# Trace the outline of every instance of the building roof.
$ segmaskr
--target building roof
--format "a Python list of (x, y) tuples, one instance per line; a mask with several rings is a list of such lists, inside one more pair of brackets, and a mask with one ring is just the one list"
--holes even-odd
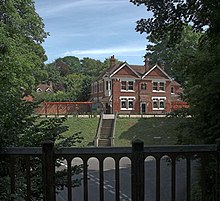
[(43, 92), (49, 91), (47, 90), (53, 91), (53, 87), (51, 85), (40, 83), (42, 84), (38, 84), (36, 87), (36, 90), (38, 90), (38, 89), (42, 91)]

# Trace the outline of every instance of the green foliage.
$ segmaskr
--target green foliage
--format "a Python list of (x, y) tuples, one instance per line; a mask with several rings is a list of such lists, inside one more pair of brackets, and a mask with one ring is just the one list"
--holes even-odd
[[(55, 62), (46, 65), (46, 69), (48, 76), (46, 80), (43, 81), (47, 82), (52, 81), (55, 94), (49, 94), (43, 93), (39, 94), (37, 93), (33, 93), (36, 100), (55, 101), (87, 101), (90, 96), (90, 88), (91, 81), (95, 79), (106, 69), (110, 66), (110, 59), (107, 59), (103, 62), (88, 57), (81, 60), (74, 56), (65, 56), (67, 57), (57, 59)], [(122, 63), (120, 61), (116, 60), (116, 64)]]
[[(45, 78), (47, 74), (44, 63), (46, 56), (41, 44), (48, 34), (44, 31), (44, 25), (41, 18), (35, 11), (34, 2), (31, 0), (20, 1), (22, 0), (9, 0), (0, 2), (0, 90), (0, 139), (0, 148), (8, 146), (40, 146), (41, 142), (47, 139), (55, 140), (57, 139), (62, 140), (61, 134), (68, 129), (63, 125), (64, 119), (50, 119), (38, 121), (33, 109), (37, 106), (37, 103), (26, 102), (22, 100), (24, 90), (31, 91), (34, 85)], [(6, 157), (5, 160), (0, 160), (0, 200), (11, 200), (12, 196), (16, 200), (25, 200), (25, 179), (23, 174), (25, 170), (24, 160), (18, 159), (15, 167), (17, 179), (16, 182), (17, 195), (10, 194), (9, 169), (9, 164)], [(34, 159), (31, 163), (31, 171), (33, 190), (32, 198), (39, 201), (42, 196), (42, 182), (40, 179), (41, 174), (40, 160)], [(74, 137), (74, 132), (72, 138), (65, 141), (65, 145), (74, 145), (75, 142), (79, 143), (81, 139), (78, 132)], [(59, 75), (54, 75), (54, 77)]]
[[(191, 132), (186, 136), (180, 135), (178, 139), (184, 143), (193, 139), (193, 143), (215, 143), (216, 138), (219, 138), (220, 128), (220, 76), (220, 59), (219, 55), (220, 49), (220, 28), (219, 24), (220, 18), (219, 12), (220, 8), (220, 3), (218, 0), (190, 1), (177, 1), (169, 0), (165, 1), (157, 0), (152, 1), (150, 0), (129, 0), (138, 5), (144, 4), (147, 8), (147, 10), (153, 12), (153, 17), (149, 19), (142, 19), (137, 22), (136, 30), (141, 33), (145, 32), (149, 34), (151, 39), (153, 38), (157, 41), (162, 41), (175, 48), (180, 46), (182, 42), (181, 40), (183, 36), (185, 26), (191, 24), (193, 31), (202, 31), (202, 34), (197, 36), (199, 37), (198, 46), (191, 50), (191, 43), (186, 43), (186, 48), (189, 48), (190, 55), (184, 53), (185, 49), (180, 49), (182, 53), (180, 55), (181, 60), (186, 61), (181, 63), (184, 70), (185, 88), (185, 93), (187, 100), (190, 105), (190, 112), (191, 116), (188, 127)], [(206, 161), (206, 166), (208, 174), (208, 179), (205, 181), (207, 189), (207, 196), (204, 200), (214, 200), (213, 196), (214, 196), (213, 190), (216, 186), (213, 182), (215, 168), (210, 161)], [(155, 55), (157, 51), (155, 50)]]
[(193, 60), (195, 57), (198, 46), (199, 40), (202, 34), (197, 32), (193, 31), (191, 26), (185, 26), (181, 34), (181, 38), (179, 43), (174, 46), (169, 44), (170, 38), (169, 34), (165, 36), (166, 37), (162, 40), (158, 41), (151, 35), (147, 37), (150, 43), (147, 47), (147, 52), (145, 56), (146, 58), (150, 58), (150, 62), (154, 63), (164, 63), (165, 65), (165, 71), (172, 77), (176, 80), (183, 85), (184, 85), (186, 80), (187, 80), (187, 72), (191, 65), (193, 65)]
[(45, 53), (43, 49), (40, 44), (43, 42), (47, 34), (43, 31), (44, 25), (41, 19), (35, 12), (34, 3), (30, 0), (24, 2), (19, 0), (10, 0), (8, 1), (3, 1), (0, 6), (0, 63), (0, 78), (1, 82), (0, 85), (1, 89), (4, 88), (4, 90), (13, 89), (17, 90), (17, 88), (22, 86), (27, 89), (34, 85), (36, 77), (41, 77), (45, 72), (42, 70), (44, 65), (43, 62), (46, 58)]
[(78, 74), (74, 73), (76, 74), (71, 74), (67, 75), (64, 79), (64, 86), (68, 95), (70, 101), (86, 101), (89, 99), (90, 89), (90, 81), (89, 77), (82, 74)]

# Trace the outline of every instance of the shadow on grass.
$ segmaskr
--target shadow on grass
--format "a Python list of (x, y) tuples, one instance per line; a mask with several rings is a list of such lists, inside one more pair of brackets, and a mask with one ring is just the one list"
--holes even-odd
[(148, 118), (132, 119), (126, 118), (128, 119), (120, 119), (117, 123), (118, 128), (119, 126), (117, 139), (119, 145), (131, 143), (131, 141), (135, 139), (139, 139), (143, 141), (145, 145), (157, 145), (163, 144), (161, 145), (175, 144), (177, 140), (177, 136), (178, 132), (177, 128), (180, 121), (179, 119), (163, 118), (159, 118), (153, 117), (155, 118)]

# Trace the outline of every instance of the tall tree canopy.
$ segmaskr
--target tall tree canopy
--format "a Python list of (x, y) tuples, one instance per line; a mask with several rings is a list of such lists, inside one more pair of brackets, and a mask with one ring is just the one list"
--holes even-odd
[(44, 64), (42, 62), (46, 60), (46, 56), (44, 50), (41, 45), (45, 38), (46, 38), (47, 34), (44, 30), (44, 25), (41, 18), (39, 16), (35, 11), (34, 2), (31, 0), (19, 1), (21, 0), (8, 0), (6, 1), (1, 1), (0, 8), (0, 67), (1, 69), (0, 74), (0, 78), (1, 82), (0, 87), (6, 89), (13, 89), (17, 90), (19, 87), (30, 88), (35, 83), (35, 79), (40, 77), (44, 74), (43, 68)]
[[(220, 0), (176, 0), (178, 1), (170, 0), (162, 1), (160, 0), (129, 0), (137, 5), (143, 5), (147, 7), (147, 10), (153, 12), (153, 17), (148, 19), (142, 19), (137, 22), (136, 30), (142, 33), (146, 32), (150, 38), (160, 42), (162, 41), (167, 43), (166, 47), (176, 47), (183, 42), (181, 41), (186, 25), (191, 25), (194, 32), (203, 32), (199, 38), (198, 46), (190, 57), (186, 57), (189, 60), (188, 65), (182, 64), (182, 68), (186, 68), (186, 73), (185, 80), (187, 84), (185, 91), (188, 101), (191, 107), (190, 111), (193, 117), (192, 120), (195, 136), (199, 142), (212, 143), (219, 137), (220, 129), (220, 58), (219, 54), (220, 50)], [(190, 43), (189, 45), (189, 52), (190, 50)]]

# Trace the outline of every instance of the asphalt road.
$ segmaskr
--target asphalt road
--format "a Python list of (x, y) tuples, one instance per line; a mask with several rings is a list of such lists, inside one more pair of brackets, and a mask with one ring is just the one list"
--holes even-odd
[[(156, 201), (156, 168), (155, 161), (150, 156), (145, 162), (145, 201)], [(120, 201), (131, 201), (131, 169), (130, 160), (124, 157), (120, 162)], [(104, 162), (104, 195), (105, 201), (115, 201), (115, 178), (114, 163), (113, 159), (108, 158)], [(99, 198), (99, 178), (98, 163), (97, 159), (90, 159), (88, 163), (89, 191), (89, 201), (102, 201)], [(186, 160), (178, 160), (176, 163), (176, 201), (186, 201)], [(171, 201), (171, 167), (167, 159), (163, 158), (161, 161), (161, 201)], [(72, 192), (73, 196), (73, 201), (83, 201), (83, 184), (79, 187), (73, 188)], [(67, 189), (65, 189), (57, 195), (57, 201), (67, 201)], [(195, 168), (196, 162), (193, 162), (192, 169), (192, 175), (195, 175)], [(74, 159), (73, 163), (78, 164), (83, 163), (79, 160)], [(195, 181), (196, 176), (193, 176), (192, 182)], [(63, 167), (66, 166), (64, 161)]]

